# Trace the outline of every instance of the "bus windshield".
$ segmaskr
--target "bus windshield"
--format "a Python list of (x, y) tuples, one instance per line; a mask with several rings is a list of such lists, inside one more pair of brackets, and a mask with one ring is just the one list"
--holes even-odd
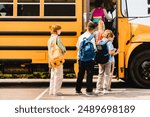
[(150, 16), (149, 13), (149, 6), (147, 0), (143, 1), (144, 0), (122, 0), (121, 5), (123, 17), (124, 16), (127, 17), (125, 16), (132, 17), (145, 17)]

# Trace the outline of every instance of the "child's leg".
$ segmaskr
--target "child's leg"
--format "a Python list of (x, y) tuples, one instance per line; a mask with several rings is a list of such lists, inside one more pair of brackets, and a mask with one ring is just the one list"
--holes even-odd
[(55, 72), (54, 81), (54, 88), (53, 93), (54, 95), (58, 93), (59, 93), (59, 91), (62, 85), (63, 75), (63, 65), (61, 65), (57, 68), (55, 68)]
[(111, 68), (110, 77), (108, 85), (108, 90), (111, 90), (111, 83), (114, 71), (115, 66), (115, 62), (111, 62)]
[(115, 62), (111, 62), (111, 67), (112, 65), (111, 70), (111, 74), (113, 77), (114, 74)]
[(105, 66), (101, 64), (98, 64), (99, 68), (99, 72), (96, 86), (96, 93), (99, 93), (102, 87), (103, 87), (103, 83), (104, 73), (104, 68)]
[(54, 86), (54, 68), (52, 68), (51, 71), (50, 79), (49, 86), (49, 95), (52, 95), (53, 94)]
[(104, 83), (104, 90), (108, 90), (108, 88), (110, 77), (111, 63), (109, 62), (105, 64), (105, 69), (104, 76), (105, 74)]

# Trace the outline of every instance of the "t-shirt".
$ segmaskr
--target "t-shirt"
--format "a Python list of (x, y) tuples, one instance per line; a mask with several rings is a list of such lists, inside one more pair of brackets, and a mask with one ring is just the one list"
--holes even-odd
[[(112, 41), (110, 41), (106, 38), (101, 39), (104, 41), (105, 44), (108, 40), (109, 42), (107, 43), (108, 51), (113, 51), (115, 49), (112, 43)], [(110, 55), (109, 58), (109, 62), (113, 62), (113, 57), (115, 56)]]

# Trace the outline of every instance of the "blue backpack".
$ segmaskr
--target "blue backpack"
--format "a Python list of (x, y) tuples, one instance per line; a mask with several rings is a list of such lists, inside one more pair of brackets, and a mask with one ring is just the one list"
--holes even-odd
[(96, 55), (93, 43), (91, 41), (94, 36), (95, 35), (91, 35), (87, 38), (85, 38), (87, 37), (83, 38), (83, 40), (80, 45), (79, 50), (79, 57), (81, 61), (87, 61), (94, 60)]

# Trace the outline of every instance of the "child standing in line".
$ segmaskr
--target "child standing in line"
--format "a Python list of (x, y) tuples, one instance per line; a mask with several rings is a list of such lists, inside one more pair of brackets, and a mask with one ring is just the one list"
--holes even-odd
[[(50, 81), (49, 94), (51, 95), (58, 96), (63, 94), (59, 92), (60, 89), (62, 84), (63, 76), (63, 64), (61, 64), (57, 67), (52, 67), (50, 64), (49, 66), (51, 69), (51, 76)], [(66, 53), (66, 49), (64, 45), (62, 43), (59, 36), (57, 35), (60, 35), (61, 31), (61, 26), (57, 25), (52, 25), (51, 27), (50, 25), (51, 35), (51, 36), (49, 40), (48, 41), (48, 50), (49, 60), (51, 55), (50, 54), (51, 49), (54, 44), (57, 44), (59, 48), (60, 48), (63, 55)]]
[[(98, 64), (99, 68), (99, 73), (96, 86), (96, 94), (100, 94), (101, 92), (101, 87), (105, 88), (103, 90), (103, 94), (109, 93), (108, 92), (108, 86), (110, 78), (111, 64), (111, 56), (117, 53), (116, 52), (114, 49), (113, 44), (112, 46), (112, 42), (114, 39), (114, 35), (112, 31), (110, 30), (105, 30), (103, 34), (103, 38), (99, 43), (99, 44), (102, 43), (107, 45), (107, 48), (109, 56), (109, 61), (107, 63), (103, 64)], [(104, 79), (104, 83), (103, 81)]]
[(80, 36), (76, 45), (76, 46), (78, 49), (78, 57), (77, 55), (79, 67), (78, 77), (76, 82), (76, 86), (75, 91), (76, 89), (76, 94), (78, 95), (82, 94), (82, 90), (81, 92), (82, 86), (84, 84), (82, 84), (85, 73), (85, 71), (87, 71), (86, 84), (86, 95), (88, 96), (92, 96), (94, 95), (93, 90), (93, 78), (94, 66), (94, 62), (95, 56), (91, 55), (90, 56), (86, 56), (86, 58), (83, 57), (84, 53), (81, 48), (83, 47), (82, 45), (85, 41), (90, 39), (90, 42), (93, 48), (92, 51), (93, 54), (95, 54), (96, 48), (94, 35), (93, 35), (95, 28), (95, 24), (93, 22), (89, 22), (87, 25), (87, 31)]

